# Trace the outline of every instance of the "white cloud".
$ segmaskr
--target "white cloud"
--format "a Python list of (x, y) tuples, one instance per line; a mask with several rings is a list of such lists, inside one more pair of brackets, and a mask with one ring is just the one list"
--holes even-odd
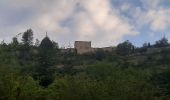
[[(50, 36), (51, 35), (53, 39), (57, 39), (62, 38), (64, 39), (58, 42), (65, 42), (77, 40), (90, 40), (93, 42), (95, 42), (95, 46), (100, 46), (113, 45), (125, 36), (128, 35), (134, 35), (138, 34), (134, 26), (129, 23), (129, 20), (119, 13), (117, 9), (113, 9), (113, 7), (111, 7), (110, 0), (42, 0), (6, 0), (6, 6), (11, 9), (15, 9), (19, 11), (21, 10), (28, 9), (32, 11), (32, 13), (31, 17), (26, 20), (28, 21), (22, 22), (22, 23), (15, 26), (14, 30), (12, 30), (14, 32), (23, 31), (28, 28), (32, 28), (36, 33), (35, 37), (42, 37), (47, 30)], [(70, 18), (71, 18), (71, 25), (67, 26), (68, 22), (66, 20), (65, 24), (67, 25), (62, 27), (61, 22)], [(69, 37), (67, 36), (71, 36), (69, 41), (68, 39), (68, 41), (63, 38)], [(6, 29), (11, 30), (12, 26)], [(79, 9), (77, 5), (81, 7)], [(126, 8), (128, 7), (124, 7), (124, 9)]]
[[(152, 11), (148, 12), (149, 18), (151, 18), (151, 29), (154, 31), (162, 31), (167, 29), (170, 25), (170, 16), (169, 18), (170, 14), (170, 8), (169, 10), (163, 9), (158, 10), (160, 11)], [(150, 14), (151, 12), (151, 16)]]
[(138, 24), (141, 28), (147, 26), (150, 30), (147, 31), (158, 32), (166, 31), (170, 25), (170, 8), (165, 7), (162, 5), (160, 4), (164, 1), (162, 0), (140, 0), (142, 1), (144, 6), (143, 7), (145, 8), (137, 7), (139, 9), (136, 9), (135, 14), (135, 19)]
[(129, 11), (130, 8), (131, 10), (131, 6), (132, 7), (130, 3), (125, 3), (120, 6), (121, 11), (125, 12)]
[(117, 13), (116, 9), (111, 9), (111, 4), (110, 6), (109, 0), (89, 0), (79, 2), (80, 4), (84, 9), (82, 12), (76, 13), (75, 12), (74, 20), (76, 24), (75, 24), (74, 28), (73, 28), (80, 38), (77, 39), (84, 40), (91, 40), (96, 42), (95, 45), (98, 46), (110, 45), (114, 43), (116, 41), (118, 42), (123, 36), (128, 35), (136, 35), (137, 33), (135, 30), (134, 26), (130, 25), (126, 19), (118, 13)]
[(159, 8), (160, 3), (164, 0), (141, 0), (141, 1), (144, 5), (144, 7), (148, 8), (152, 8), (156, 9)]

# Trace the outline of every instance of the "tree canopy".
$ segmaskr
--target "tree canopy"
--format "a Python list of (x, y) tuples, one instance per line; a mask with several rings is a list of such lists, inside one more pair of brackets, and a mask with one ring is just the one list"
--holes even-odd
[(23, 33), (22, 40), (24, 45), (29, 45), (29, 46), (33, 44), (33, 33), (32, 29), (28, 29), (27, 31)]
[(117, 49), (117, 53), (121, 55), (129, 55), (133, 53), (135, 49), (134, 45), (130, 42), (127, 40), (125, 42), (118, 44)]
[(163, 37), (163, 38), (157, 41), (156, 40), (155, 47), (165, 47), (169, 45), (168, 40), (166, 37)]

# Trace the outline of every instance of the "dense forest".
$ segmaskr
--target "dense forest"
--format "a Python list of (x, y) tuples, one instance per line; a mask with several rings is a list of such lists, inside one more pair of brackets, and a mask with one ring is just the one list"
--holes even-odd
[[(127, 40), (122, 43), (118, 44), (112, 52), (108, 52), (100, 50), (96, 51), (96, 52), (79, 55), (75, 52), (68, 51), (63, 53), (59, 47), (57, 42), (53, 41), (47, 36), (41, 41), (34, 39), (33, 32), (30, 28), (28, 30), (21, 34), (22, 36), (21, 40), (18, 40), (17, 36), (12, 39), (11, 43), (5, 43), (3, 40), (0, 45), (0, 100), (170, 100), (170, 45), (167, 40), (165, 36), (153, 44), (149, 43), (144, 43), (142, 47), (135, 47), (131, 42)], [(37, 40), (34, 44), (33, 40)]]

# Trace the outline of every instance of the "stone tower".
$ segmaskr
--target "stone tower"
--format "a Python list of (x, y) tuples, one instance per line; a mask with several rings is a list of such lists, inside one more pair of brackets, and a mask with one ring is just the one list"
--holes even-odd
[(74, 46), (78, 54), (83, 54), (88, 53), (92, 51), (91, 45), (91, 41), (75, 41), (75, 42)]

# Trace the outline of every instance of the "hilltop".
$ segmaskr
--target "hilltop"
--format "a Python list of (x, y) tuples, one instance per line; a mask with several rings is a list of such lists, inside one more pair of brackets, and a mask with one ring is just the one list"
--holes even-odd
[(135, 47), (131, 42), (127, 40), (121, 43), (114, 47), (98, 48), (93, 48), (90, 41), (75, 41), (75, 48), (71, 48), (65, 49), (59, 48), (58, 43), (52, 40), (46, 35), (42, 41), (36, 40), (36, 43), (33, 43), (33, 31), (30, 29), (23, 33), (22, 34), (22, 38), (20, 43), (17, 37), (14, 37), (12, 42), (8, 44), (2, 41), (0, 45), (0, 94), (0, 99), (5, 100), (113, 100), (111, 99), (120, 100), (169, 100), (170, 96), (170, 73), (170, 61), (170, 45), (166, 36), (155, 42), (155, 44), (146, 43), (141, 47)]

